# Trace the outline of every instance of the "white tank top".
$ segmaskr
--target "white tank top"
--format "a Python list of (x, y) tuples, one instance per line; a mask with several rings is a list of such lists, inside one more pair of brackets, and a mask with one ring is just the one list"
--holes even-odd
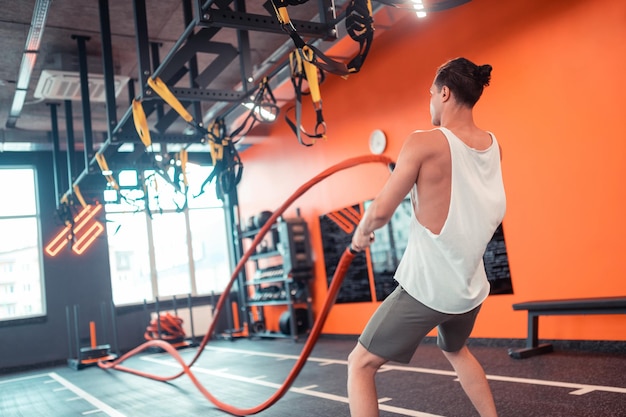
[(492, 140), (491, 146), (484, 150), (477, 150), (469, 147), (449, 130), (445, 128), (438, 128), (447, 137), (452, 159), (452, 180), (449, 212), (443, 227), (437, 236), (418, 222), (416, 216), (418, 205), (416, 187), (410, 192), (414, 207), (407, 247), (395, 274), (395, 279), (409, 294), (428, 307), (443, 313), (457, 314), (469, 311), (481, 304), (488, 296), (490, 287), (483, 263), (483, 255), (489, 242), (504, 216), (506, 203), (501, 171), (499, 146), (494, 135), (490, 133)]

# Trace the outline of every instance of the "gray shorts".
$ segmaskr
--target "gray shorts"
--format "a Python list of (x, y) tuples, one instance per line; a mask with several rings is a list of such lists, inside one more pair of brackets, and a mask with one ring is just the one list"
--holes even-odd
[(460, 314), (448, 314), (439, 312), (424, 305), (408, 294), (399, 284), (396, 289), (384, 300), (370, 319), (359, 339), (360, 343), (370, 352), (387, 360), (403, 363), (408, 363), (423, 339), (436, 326), (438, 330), (437, 345), (443, 350), (449, 352), (456, 352), (464, 346), (473, 328), (480, 306), (466, 313)]

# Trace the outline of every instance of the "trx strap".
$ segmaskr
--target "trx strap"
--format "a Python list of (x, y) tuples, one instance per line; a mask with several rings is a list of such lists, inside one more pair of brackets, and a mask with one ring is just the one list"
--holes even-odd
[[(209, 142), (211, 156), (214, 168), (211, 174), (202, 185), (200, 194), (203, 193), (204, 186), (217, 177), (216, 190), (218, 198), (223, 200), (225, 194), (230, 192), (241, 180), (243, 167), (241, 160), (231, 138), (240, 135), (247, 134), (256, 121), (264, 121), (258, 114), (263, 110), (268, 111), (275, 116), (278, 112), (278, 107), (267, 78), (263, 79), (254, 98), (253, 107), (244, 121), (231, 135), (227, 135), (224, 120), (220, 119), (216, 120), (208, 130), (195, 122), (191, 115), (177, 98), (173, 95), (164, 82), (158, 78), (148, 78), (147, 83), (153, 90), (157, 94), (166, 102), (188, 123), (206, 135)], [(147, 147), (150, 143), (148, 126), (141, 103), (133, 100), (133, 114), (135, 118), (135, 126), (140, 137)], [(179, 157), (181, 162), (183, 181), (185, 185), (185, 198), (187, 190), (187, 180), (184, 166), (187, 161), (186, 151), (180, 153)], [(165, 180), (170, 179), (158, 171)]]
[(194, 124), (193, 118), (191, 115), (180, 102), (171, 92), (166, 85), (159, 77), (152, 79), (153, 78), (148, 78), (147, 82), (150, 87), (180, 115), (185, 121), (189, 123)]
[(181, 172), (180, 173), (182, 177), (185, 188), (189, 187), (188, 186), (188, 181), (186, 171), (186, 167), (188, 160), (188, 153), (186, 149), (183, 149), (176, 154), (176, 159), (181, 162), (180, 163), (180, 168)]
[(82, 195), (78, 186), (79, 185), (74, 185), (73, 188), (74, 194), (79, 202), (84, 209), (85, 207), (86, 209), (87, 205)]
[[(206, 130), (202, 126), (195, 122), (191, 115), (177, 98), (171, 92), (165, 83), (158, 77), (154, 79), (148, 78), (147, 83), (158, 96), (160, 97), (178, 113), (186, 122), (190, 124), (196, 129), (206, 134)], [(141, 140), (147, 148), (152, 144), (146, 116), (141, 102), (133, 98), (132, 105), (132, 109), (135, 128)]]
[[(290, 76), (296, 95), (296, 101), (295, 105), (289, 108), (285, 115), (285, 120), (295, 134), (300, 144), (307, 146), (312, 146), (316, 139), (326, 139), (326, 126), (322, 111), (322, 101), (319, 87), (320, 79), (320, 74), (323, 79), (323, 70), (318, 72), (318, 68), (310, 62), (313, 52), (306, 44), (303, 49), (297, 49), (290, 53), (289, 58), (290, 69), (291, 75)], [(307, 80), (311, 97), (316, 115), (316, 122), (314, 133), (308, 133), (303, 127), (301, 121), (302, 106), (303, 86), (303, 80)], [(302, 134), (314, 140), (312, 143), (305, 143), (302, 138)], [(289, 118), (288, 113), (295, 109), (295, 122)]]
[[(304, 4), (308, 0), (272, 0), (271, 2), (278, 20), (282, 28), (292, 39), (296, 48), (289, 56), (291, 79), (296, 95), (296, 104), (288, 109), (285, 119), (301, 144), (308, 147), (313, 145), (317, 139), (326, 139), (326, 125), (324, 121), (322, 110), (322, 103), (319, 88), (320, 81), (324, 76), (324, 71), (345, 77), (349, 74), (359, 72), (369, 51), (373, 38), (374, 29), (373, 24), (371, 0), (351, 0), (346, 10), (346, 30), (350, 37), (359, 43), (359, 53), (347, 64), (329, 58), (313, 45), (307, 44), (297, 32), (287, 12), (287, 5)], [(302, 110), (303, 80), (307, 80), (316, 116), (316, 121), (314, 132), (310, 133), (305, 130), (301, 122)], [(295, 122), (290, 119), (288, 115), (290, 111), (295, 111)], [(314, 141), (308, 142), (303, 141), (302, 134)]]
[(142, 105), (140, 100), (133, 99), (132, 104), (132, 111), (135, 128), (140, 139), (146, 148), (151, 147), (151, 139), (147, 121), (145, 113)]
[(374, 30), (373, 12), (370, 0), (352, 0), (349, 5), (346, 12), (346, 28), (347, 32), (351, 38), (359, 43), (359, 53), (348, 63), (347, 67), (350, 72), (358, 72), (364, 63), (370, 49), (373, 40)]
[(119, 190), (119, 186), (115, 179), (112, 175), (105, 158), (103, 154), (99, 153), (96, 153), (95, 157), (98, 164), (109, 185), (115, 190)]
[(223, 119), (219, 117), (211, 126), (208, 132), (209, 142), (213, 165), (213, 170), (200, 187), (200, 191), (196, 197), (204, 193), (205, 186), (216, 179), (216, 194), (217, 198), (223, 201), (225, 195), (232, 191), (241, 180), (243, 172), (243, 165), (237, 151), (234, 143), (226, 132), (225, 123)]
[[(264, 77), (259, 84), (259, 87), (256, 93), (252, 98), (250, 110), (241, 125), (228, 135), (232, 139), (239, 137), (243, 137), (247, 135), (257, 122), (264, 123), (269, 123), (275, 120), (279, 112), (279, 108), (276, 103), (276, 100), (270, 87), (268, 78)], [(225, 126), (222, 127), (225, 131)]]
[(351, 0), (347, 8), (346, 15), (346, 28), (349, 35), (352, 39), (358, 42), (360, 46), (359, 52), (347, 65), (339, 61), (331, 59), (314, 46), (306, 43), (297, 32), (289, 17), (286, 7), (289, 5), (303, 4), (307, 0), (271, 0), (277, 18), (282, 28), (292, 39), (296, 48), (301, 49), (306, 46), (311, 49), (314, 53), (310, 60), (310, 62), (319, 68), (330, 73), (342, 76), (346, 76), (353, 73), (359, 72), (369, 51), (373, 38), (374, 27), (373, 22), (371, 0)]
[(227, 143), (227, 138), (225, 123), (223, 118), (217, 118), (211, 125), (208, 130), (209, 147), (212, 160), (212, 163), (214, 167), (223, 159), (223, 148)]

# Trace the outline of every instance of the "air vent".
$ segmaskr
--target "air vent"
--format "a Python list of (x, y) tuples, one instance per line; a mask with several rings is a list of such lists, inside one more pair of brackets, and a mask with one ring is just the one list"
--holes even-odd
[[(35, 98), (58, 100), (70, 100), (81, 101), (81, 86), (79, 73), (75, 72), (48, 70), (43, 70), (34, 93)], [(104, 76), (100, 74), (88, 74), (88, 78), (90, 98), (90, 102), (106, 102), (106, 98)], [(116, 75), (114, 78), (114, 84), (115, 96), (117, 97), (129, 80), (129, 77)]]

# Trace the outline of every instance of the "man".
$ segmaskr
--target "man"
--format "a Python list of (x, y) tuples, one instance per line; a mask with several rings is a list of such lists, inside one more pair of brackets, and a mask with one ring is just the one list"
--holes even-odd
[(500, 164), (500, 149), (494, 135), (475, 126), (472, 109), (490, 80), (491, 66), (475, 64), (464, 58), (456, 58), (438, 68), (431, 90), (430, 109), (432, 122), (437, 129), (413, 132), (404, 143), (391, 176), (365, 213), (353, 236), (352, 248), (357, 251), (365, 250), (374, 240), (374, 231), (387, 223), (402, 200), (410, 192), (413, 208), (408, 245), (394, 276), (399, 286), (385, 300), (370, 319), (348, 361), (348, 392), (351, 415), (355, 417), (379, 416), (374, 374), (387, 361), (408, 363), (420, 343), (429, 331), (438, 327), (437, 343), (457, 373), (463, 388), (481, 417), (497, 416), (492, 394), (482, 367), (465, 346), (481, 305), (490, 292), (482, 257), (487, 245), (505, 213), (505, 197)]

